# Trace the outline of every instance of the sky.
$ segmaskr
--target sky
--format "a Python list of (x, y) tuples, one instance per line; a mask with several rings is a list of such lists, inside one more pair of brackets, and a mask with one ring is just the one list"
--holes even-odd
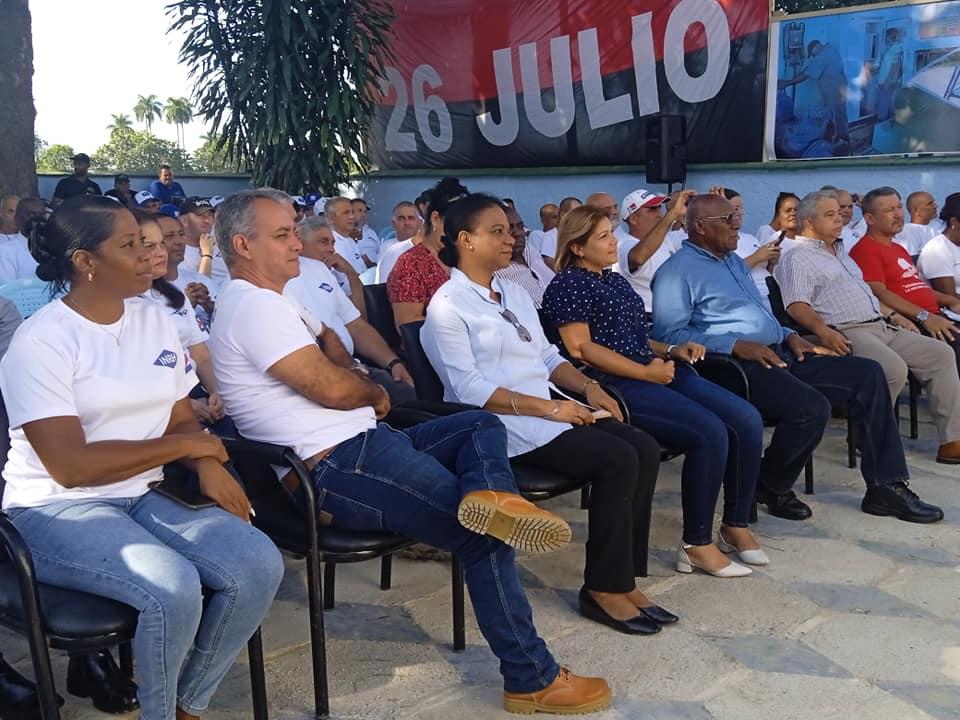
[[(139, 95), (155, 94), (164, 103), (168, 97), (192, 97), (192, 89), (185, 68), (177, 62), (182, 35), (167, 35), (166, 30), (170, 23), (163, 10), (168, 0), (30, 0), (34, 61), (33, 93), (37, 113), (35, 133), (49, 144), (60, 143), (71, 145), (75, 151), (91, 154), (109, 139), (110, 115), (124, 113), (129, 115), (136, 129), (144, 129), (132, 112)], [(191, 152), (202, 144), (200, 138), (209, 128), (197, 118), (185, 127), (186, 149)], [(172, 141), (176, 139), (175, 127), (161, 120), (153, 123), (153, 134)]]

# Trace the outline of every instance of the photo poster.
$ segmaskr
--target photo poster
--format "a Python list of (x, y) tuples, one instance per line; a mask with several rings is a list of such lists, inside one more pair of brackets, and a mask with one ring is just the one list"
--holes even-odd
[(688, 162), (703, 163), (760, 161), (763, 153), (764, 102), (769, 18), (769, 0), (434, 0), (397, 0), (394, 4), (392, 59), (388, 63), (369, 143), (370, 154), (379, 169), (642, 165), (645, 161), (646, 119), (659, 114), (680, 114), (686, 117)]
[(788, 17), (770, 24), (770, 78), (767, 84), (765, 160), (960, 153), (960, 1), (891, 6), (793, 19)]

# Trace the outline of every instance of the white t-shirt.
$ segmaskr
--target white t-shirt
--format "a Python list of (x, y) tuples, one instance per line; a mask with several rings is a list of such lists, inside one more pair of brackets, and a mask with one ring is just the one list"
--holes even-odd
[(248, 439), (291, 446), (301, 458), (307, 458), (376, 426), (374, 409), (368, 406), (346, 411), (327, 408), (311, 400), (268, 373), (268, 369), (285, 357), (317, 341), (300, 316), (300, 308), (295, 301), (271, 290), (259, 288), (243, 280), (233, 279), (221, 288), (218, 300), (217, 322), (213, 325), (208, 347), (212, 356), (219, 391), (228, 413), (242, 435)]
[(530, 230), (527, 236), (527, 246), (532, 247), (538, 254), (542, 255), (543, 238), (546, 231), (540, 230)]
[(323, 262), (309, 258), (300, 257), (300, 275), (287, 283), (284, 289), (284, 295), (294, 299), (326, 327), (335, 331), (347, 350), (352, 355), (354, 351), (354, 342), (345, 325), (361, 317), (360, 312), (338, 285), (335, 275)]
[(19, 279), (31, 279), (36, 277), (37, 262), (29, 252), (27, 240), (21, 233), (11, 235), (7, 234), (0, 235), (0, 284), (9, 282)]
[(928, 242), (923, 248), (920, 253), (917, 265), (921, 273), (927, 280), (944, 277), (953, 277), (956, 288), (960, 291), (960, 248), (952, 242), (943, 234), (939, 234)]
[(931, 226), (912, 223), (906, 223), (902, 231), (894, 237), (894, 241), (903, 246), (912, 257), (918, 256), (923, 248), (936, 234)]
[(841, 234), (841, 238), (843, 242), (845, 252), (849, 254), (849, 252), (859, 241), (863, 236), (859, 228), (859, 224), (852, 222), (843, 227)]
[(540, 252), (541, 256), (554, 260), (556, 258), (558, 239), (558, 230), (555, 228), (551, 230), (542, 232), (540, 239)]
[(668, 232), (660, 246), (647, 261), (632, 273), (629, 270), (629, 252), (641, 241), (632, 235), (627, 235), (625, 241), (618, 242), (618, 270), (630, 283), (633, 288), (642, 298), (648, 313), (654, 313), (651, 287), (652, 281), (656, 272), (666, 261), (669, 257), (680, 249), (686, 236), (686, 230), (674, 230)]
[[(739, 238), (737, 247), (735, 251), (737, 255), (744, 259), (753, 254), (763, 246), (755, 236), (743, 232), (739, 232)], [(759, 263), (751, 269), (751, 274), (756, 286), (762, 297), (769, 297), (769, 290), (765, 279), (771, 275), (767, 268), (766, 263)]]
[(26, 438), (22, 425), (37, 420), (61, 416), (79, 417), (87, 443), (109, 440), (143, 440), (161, 437), (167, 428), (174, 404), (189, 393), (182, 348), (175, 325), (156, 305), (137, 297), (125, 301), (124, 316), (111, 326), (99, 325), (82, 317), (58, 299), (48, 304), (23, 323), (16, 333), (0, 366), (0, 385), (10, 421), (11, 450), (4, 472), (7, 484), (3, 500), (3, 509), (21, 506), (38, 506), (61, 500), (87, 500), (110, 497), (138, 497), (147, 492), (149, 483), (163, 479), (161, 466), (122, 481), (96, 487), (66, 488), (54, 482)]
[(373, 262), (377, 262), (381, 251), (381, 240), (375, 231), (368, 225), (364, 225), (361, 230), (361, 238), (357, 243), (358, 250), (362, 256), (364, 255)]
[(383, 253), (377, 268), (375, 282), (378, 284), (385, 283), (398, 259), (402, 254), (414, 246), (412, 240), (408, 239), (394, 244)]
[(335, 251), (350, 263), (358, 274), (364, 272), (367, 268), (362, 258), (357, 242), (351, 238), (342, 235), (332, 230), (335, 241)]
[(761, 246), (770, 241), (772, 238), (778, 231), (774, 230), (771, 225), (766, 224), (759, 227), (754, 235)]
[[(220, 252), (219, 248), (215, 243), (213, 251), (212, 266), (210, 279), (212, 279), (214, 285), (217, 289), (224, 284), (229, 278), (229, 272)], [(185, 245), (184, 261), (178, 266), (182, 269), (191, 270), (199, 274), (199, 267), (201, 259), (201, 248)]]
[(172, 319), (177, 329), (179, 338), (184, 351), (189, 388), (193, 388), (199, 381), (196, 371), (196, 365), (190, 353), (190, 348), (196, 345), (207, 342), (209, 335), (201, 328), (193, 309), (187, 299), (180, 309), (173, 308), (162, 294), (153, 288), (145, 293), (143, 297), (159, 305)]

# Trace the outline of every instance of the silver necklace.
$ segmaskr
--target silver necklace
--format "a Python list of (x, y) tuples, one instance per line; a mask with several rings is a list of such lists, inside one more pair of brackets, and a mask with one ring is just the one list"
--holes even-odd
[(114, 339), (118, 347), (119, 347), (125, 321), (126, 313), (124, 312), (121, 317), (119, 328), (116, 334), (110, 331), (106, 326), (91, 319), (88, 314), (83, 311), (72, 298), (64, 297), (63, 301), (76, 312), (86, 319), (90, 320), (101, 330)]

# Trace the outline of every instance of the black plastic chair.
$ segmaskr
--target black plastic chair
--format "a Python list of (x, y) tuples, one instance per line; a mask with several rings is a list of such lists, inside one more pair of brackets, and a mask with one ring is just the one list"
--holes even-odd
[(401, 346), (400, 338), (395, 324), (392, 306), (387, 296), (386, 283), (366, 285), (363, 288), (368, 321), (384, 339), (391, 349), (399, 354)]
[[(385, 532), (364, 532), (320, 526), (315, 512), (302, 512), (279, 482), (272, 466), (288, 467), (298, 475), (309, 508), (315, 507), (315, 494), (310, 474), (302, 461), (291, 448), (261, 442), (223, 439), (256, 513), (254, 525), (270, 537), (283, 553), (306, 562), (315, 709), (316, 719), (329, 716), (329, 695), (323, 610), (334, 608), (335, 570), (337, 563), (352, 563), (381, 558), (381, 590), (390, 589), (393, 553), (414, 543), (412, 539)], [(454, 556), (452, 567), (454, 649), (461, 652), (465, 647), (465, 609), (462, 567)], [(402, 425), (402, 421), (391, 419), (395, 424)], [(321, 580), (321, 564), (325, 571)], [(421, 414), (414, 420), (423, 420)]]

